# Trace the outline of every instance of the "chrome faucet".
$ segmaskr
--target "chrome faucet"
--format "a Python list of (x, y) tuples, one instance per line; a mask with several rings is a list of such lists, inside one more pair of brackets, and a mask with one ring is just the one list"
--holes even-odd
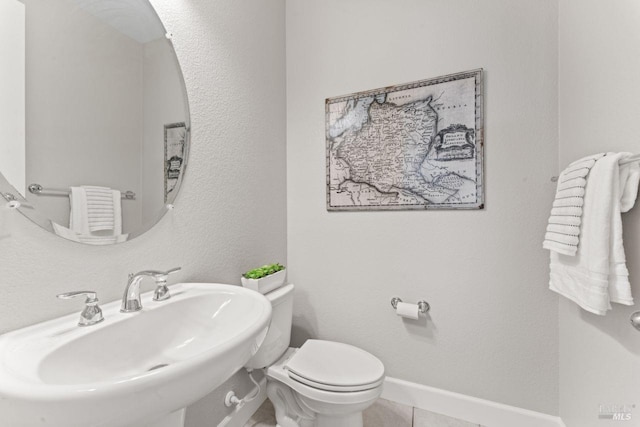
[(135, 274), (130, 274), (128, 280), (123, 297), (120, 311), (124, 313), (130, 313), (140, 311), (142, 307), (140, 296), (140, 283), (144, 277), (150, 277), (154, 279), (156, 283), (156, 288), (154, 294), (153, 300), (158, 301), (162, 301), (170, 298), (170, 294), (166, 284), (168, 275), (182, 269), (178, 267), (165, 272), (152, 270), (141, 271)]
[(101, 322), (104, 320), (102, 312), (98, 304), (99, 301), (97, 297), (97, 293), (92, 291), (78, 291), (74, 292), (70, 292), (57, 295), (57, 298), (62, 299), (69, 299), (81, 296), (86, 296), (85, 307), (80, 315), (80, 319), (78, 323), (79, 326), (90, 326)]

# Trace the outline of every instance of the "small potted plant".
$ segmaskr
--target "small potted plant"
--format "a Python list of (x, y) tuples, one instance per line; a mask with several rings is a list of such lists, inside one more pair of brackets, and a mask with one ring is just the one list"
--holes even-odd
[(286, 274), (285, 267), (279, 263), (275, 263), (252, 269), (243, 274), (241, 278), (242, 284), (245, 287), (259, 292), (265, 294), (281, 286), (284, 282)]

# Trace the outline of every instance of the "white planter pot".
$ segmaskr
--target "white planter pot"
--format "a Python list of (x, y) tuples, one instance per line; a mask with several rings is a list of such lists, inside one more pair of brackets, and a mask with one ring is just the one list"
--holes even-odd
[(286, 274), (286, 269), (285, 269), (259, 279), (248, 279), (241, 276), (242, 286), (254, 290), (263, 294), (265, 294), (283, 285), (285, 280)]

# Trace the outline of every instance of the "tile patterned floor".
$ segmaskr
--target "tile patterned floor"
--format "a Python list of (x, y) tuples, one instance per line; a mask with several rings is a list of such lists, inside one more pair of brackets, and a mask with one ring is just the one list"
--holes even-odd
[(385, 426), (394, 427), (411, 427), (413, 420), (413, 408), (408, 406), (382, 399), (379, 399), (363, 413), (363, 424), (367, 427), (381, 427)]
[(435, 413), (416, 408), (414, 410), (413, 427), (483, 427), (477, 424), (449, 417)]
[[(364, 427), (481, 427), (483, 426), (466, 421), (453, 418), (412, 407), (403, 405), (383, 399), (379, 399), (376, 403), (366, 410), (363, 415)], [(276, 423), (273, 406), (267, 399), (244, 427), (275, 427)]]

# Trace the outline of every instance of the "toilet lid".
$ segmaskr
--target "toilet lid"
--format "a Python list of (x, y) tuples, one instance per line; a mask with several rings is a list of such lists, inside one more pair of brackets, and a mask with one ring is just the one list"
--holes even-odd
[(359, 348), (346, 344), (320, 340), (308, 340), (285, 365), (290, 378), (316, 388), (332, 391), (359, 391), (373, 388), (381, 384), (384, 379), (384, 366), (381, 361), (369, 353)]

